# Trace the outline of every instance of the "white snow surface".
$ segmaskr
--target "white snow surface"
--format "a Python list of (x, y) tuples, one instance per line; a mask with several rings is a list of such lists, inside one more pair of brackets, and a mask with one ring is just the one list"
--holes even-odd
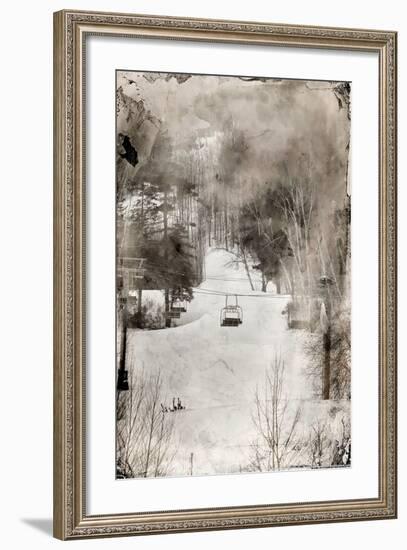
[[(285, 391), (294, 409), (299, 405), (302, 410), (302, 421), (299, 429), (305, 430), (312, 421), (326, 418), (328, 402), (313, 401), (311, 386), (304, 373), (305, 359), (301, 346), (302, 331), (287, 330), (286, 317), (281, 313), (290, 297), (274, 294), (273, 285), (269, 284), (267, 294), (257, 290), (252, 291), (243, 266), (228, 265), (233, 256), (225, 250), (209, 249), (206, 259), (206, 278), (197, 289), (186, 313), (181, 316), (177, 326), (160, 330), (130, 330), (127, 360), (129, 369), (136, 373), (141, 371), (154, 373), (160, 369), (165, 389), (164, 404), (170, 407), (173, 397), (179, 397), (186, 410), (170, 413), (175, 419), (175, 444), (178, 449), (169, 475), (188, 475), (190, 471), (190, 457), (193, 452), (193, 475), (235, 473), (248, 463), (250, 446), (256, 436), (252, 416), (256, 386), (260, 391), (264, 383), (265, 373), (277, 352), (285, 360)], [(240, 327), (220, 327), (220, 311), (226, 301), (223, 293), (247, 295), (238, 298), (244, 317)], [(164, 300), (161, 291), (150, 291), (149, 298)], [(215, 296), (199, 293), (203, 289), (221, 293)], [(252, 272), (257, 288), (261, 289), (258, 273)]]

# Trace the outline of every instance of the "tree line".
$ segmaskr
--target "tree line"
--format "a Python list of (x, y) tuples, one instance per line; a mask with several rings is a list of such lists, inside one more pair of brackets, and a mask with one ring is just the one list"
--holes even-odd
[[(327, 184), (321, 178), (314, 152), (307, 153), (303, 143), (291, 142), (285, 157), (269, 155), (270, 177), (253, 170), (253, 159), (258, 157), (258, 136), (242, 132), (231, 117), (220, 132), (193, 133), (181, 142), (162, 121), (155, 117), (137, 102), (137, 128), (149, 123), (151, 144), (141, 163), (136, 149), (137, 139), (123, 133), (118, 134), (117, 161), (117, 218), (118, 256), (144, 258), (143, 279), (134, 285), (137, 290), (137, 307), (129, 319), (130, 324), (143, 328), (148, 326), (149, 306), (143, 303), (143, 289), (160, 289), (164, 291), (164, 310), (159, 322), (171, 327), (169, 312), (176, 299), (193, 300), (193, 289), (205, 279), (205, 254), (208, 247), (225, 248), (245, 269), (249, 284), (254, 291), (251, 272), (256, 269), (261, 275), (262, 291), (266, 292), (270, 283), (275, 285), (276, 292), (289, 294), (291, 298), (287, 311), (288, 326), (306, 328), (311, 334), (323, 330), (323, 338), (310, 338), (309, 355), (312, 364), (320, 363), (323, 357), (325, 364), (309, 371), (324, 369), (325, 384), (324, 397), (350, 395), (349, 372), (350, 341), (343, 337), (349, 327), (350, 224), (350, 196), (347, 192), (347, 166), (340, 200), (329, 205), (324, 194)], [(349, 112), (349, 88), (339, 84), (332, 89), (340, 108)], [(345, 365), (340, 374), (335, 373), (332, 358), (339, 359), (335, 364)], [(122, 282), (118, 276), (119, 292)]]

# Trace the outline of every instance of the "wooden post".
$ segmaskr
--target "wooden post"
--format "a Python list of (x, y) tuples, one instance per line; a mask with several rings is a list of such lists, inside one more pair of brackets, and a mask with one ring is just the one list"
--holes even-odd
[(280, 274), (277, 274), (276, 277), (275, 281), (276, 287), (276, 292), (279, 296), (281, 293), (281, 279)]
[[(137, 315), (140, 328), (142, 328), (142, 318), (141, 320), (142, 314), (142, 279), (140, 279), (138, 293), (138, 298), (137, 309), (138, 315)], [(142, 194), (141, 199), (141, 223), (142, 239), (142, 243), (144, 240), (144, 190), (145, 184), (143, 179), (141, 193)], [(142, 268), (144, 260), (141, 260), (140, 268)]]
[(323, 337), (323, 350), (322, 397), (323, 400), (329, 400), (330, 396), (331, 360), (331, 300), (329, 288), (331, 283), (328, 279), (322, 278), (320, 279), (323, 289), (323, 301), (321, 305), (320, 320)]
[(329, 324), (326, 332), (323, 335), (323, 351), (324, 355), (323, 378), (323, 391), (322, 400), (329, 400), (330, 396), (330, 372), (331, 370), (330, 365), (331, 343), (331, 329)]
[(266, 292), (267, 290), (267, 280), (265, 276), (263, 268), (262, 270), (261, 268), (262, 285), (262, 292)]
[[(168, 212), (167, 195), (167, 191), (165, 188), (164, 193), (164, 207), (163, 212), (164, 220), (163, 218), (164, 228), (164, 263), (166, 271), (166, 275), (167, 279), (168, 279), (168, 267), (169, 262), (168, 253)], [(171, 325), (171, 320), (169, 317), (169, 295), (168, 280), (167, 280), (165, 291), (165, 327), (170, 329)]]
[(117, 388), (120, 391), (125, 391), (129, 389), (128, 380), (128, 373), (125, 368), (126, 362), (127, 334), (127, 306), (125, 303), (123, 307), (122, 318), (122, 330), (121, 345), (119, 363), (118, 373)]
[(141, 322), (142, 304), (142, 293), (141, 282), (139, 283), (140, 287), (138, 290), (138, 305), (137, 303), (138, 309), (138, 313), (139, 319)]

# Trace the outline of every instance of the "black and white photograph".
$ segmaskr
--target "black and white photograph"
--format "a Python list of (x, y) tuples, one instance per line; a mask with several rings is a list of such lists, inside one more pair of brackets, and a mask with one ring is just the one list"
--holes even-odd
[(2, 130), (2, 313), (2, 452), (1, 547), (7, 550), (55, 550), (64, 541), (75, 541), (75, 550), (188, 550), (245, 549), (382, 550), (407, 537), (406, 509), (407, 411), (406, 338), (407, 272), (404, 238), (407, 234), (407, 185), (397, 185), (407, 179), (407, 109), (402, 99), (407, 89), (407, 18), (398, 0), (366, 4), (345, 0), (339, 6), (320, 0), (305, 2), (147, 0), (44, 2), (20, 1), (2, 4)]
[(347, 467), (351, 465), (351, 83), (345, 82), (116, 70), (116, 478), (213, 475)]

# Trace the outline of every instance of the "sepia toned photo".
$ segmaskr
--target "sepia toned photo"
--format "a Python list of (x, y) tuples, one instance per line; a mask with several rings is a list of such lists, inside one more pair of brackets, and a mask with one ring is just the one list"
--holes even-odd
[(117, 70), (116, 74), (116, 479), (149, 477), (214, 475), (347, 467), (351, 466), (351, 193), (350, 176), (351, 82), (168, 73)]

